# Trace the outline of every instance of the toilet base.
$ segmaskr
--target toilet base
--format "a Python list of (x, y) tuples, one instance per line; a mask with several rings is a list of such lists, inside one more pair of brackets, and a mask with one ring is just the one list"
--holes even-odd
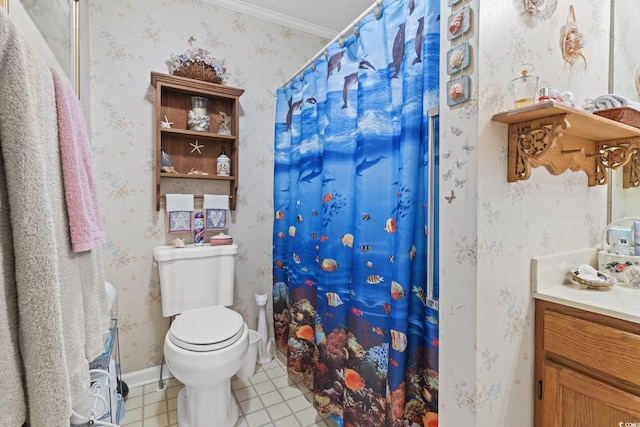
[[(201, 390), (185, 387), (179, 391), (177, 399), (177, 409), (178, 427), (225, 427), (234, 426), (238, 419), (238, 409), (230, 390), (230, 381), (227, 381), (228, 399), (220, 399), (219, 389)], [(206, 408), (204, 413), (202, 412), (188, 411), (199, 406), (195, 403), (200, 403), (200, 408)], [(195, 407), (190, 408), (190, 401)]]

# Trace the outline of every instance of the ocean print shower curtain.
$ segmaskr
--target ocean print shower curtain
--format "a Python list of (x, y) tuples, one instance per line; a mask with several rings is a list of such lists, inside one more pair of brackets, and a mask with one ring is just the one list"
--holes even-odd
[(438, 426), (438, 336), (437, 293), (428, 289), (427, 283), (433, 272), (428, 269), (428, 238), (437, 238), (429, 225), (435, 210), (428, 198), (428, 111), (439, 103), (439, 0), (387, 0), (380, 13), (367, 16), (359, 23), (357, 33), (342, 43), (329, 44), (326, 58), (321, 58), (301, 76), (277, 91), (275, 130), (273, 289), (274, 325), (278, 349), (286, 355), (289, 374), (300, 376), (313, 391), (315, 407), (321, 412), (334, 414), (338, 422), (347, 427), (400, 426)]

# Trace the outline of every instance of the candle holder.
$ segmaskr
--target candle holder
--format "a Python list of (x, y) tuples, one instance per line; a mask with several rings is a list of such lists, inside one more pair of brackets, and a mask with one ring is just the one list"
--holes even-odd
[(192, 105), (192, 109), (188, 113), (188, 120), (189, 130), (205, 132), (209, 131), (210, 118), (207, 112), (208, 99), (203, 97), (197, 96), (192, 96), (191, 99)]

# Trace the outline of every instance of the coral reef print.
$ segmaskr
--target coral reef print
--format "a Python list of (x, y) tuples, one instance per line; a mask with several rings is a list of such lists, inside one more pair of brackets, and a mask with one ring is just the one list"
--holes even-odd
[[(273, 309), (277, 349), (286, 355), (289, 374), (300, 377), (313, 392), (314, 405), (320, 412), (333, 414), (346, 427), (434, 427), (438, 425), (438, 346), (437, 275), (427, 269), (428, 250), (427, 237), (437, 242), (437, 226), (427, 233), (427, 226), (433, 218), (437, 225), (437, 206), (428, 206), (428, 118), (422, 115), (439, 101), (439, 2), (432, 0), (400, 0), (386, 4), (382, 19), (366, 16), (359, 25), (358, 36), (328, 47), (328, 57), (316, 60), (315, 67), (278, 91), (276, 109), (273, 229)], [(429, 275), (433, 275), (435, 286), (429, 288)]]

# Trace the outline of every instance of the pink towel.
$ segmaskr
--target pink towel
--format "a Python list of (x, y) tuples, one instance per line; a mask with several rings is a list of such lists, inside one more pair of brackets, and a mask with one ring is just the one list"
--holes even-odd
[(72, 251), (77, 252), (87, 251), (106, 242), (100, 215), (94, 176), (94, 170), (82, 107), (68, 80), (61, 77), (52, 69), (55, 92), (57, 111), (57, 118), (64, 187), (69, 222)]

